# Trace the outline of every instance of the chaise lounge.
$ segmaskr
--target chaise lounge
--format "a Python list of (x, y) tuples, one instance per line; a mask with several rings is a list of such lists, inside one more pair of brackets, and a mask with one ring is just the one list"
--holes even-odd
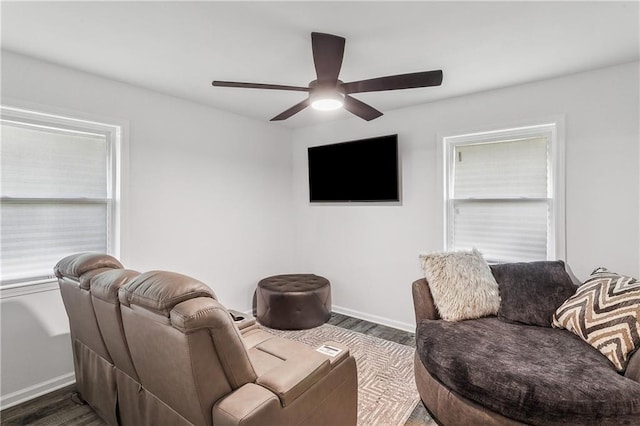
[[(491, 271), (497, 282), (502, 297), (499, 313), (460, 321), (446, 321), (442, 319), (427, 278), (414, 281), (412, 288), (416, 319), (415, 381), (422, 401), (435, 418), (444, 425), (508, 425), (523, 424), (546, 425), (640, 425), (640, 351), (630, 352), (624, 371), (618, 371), (613, 363), (597, 349), (569, 330), (552, 327), (552, 316), (566, 298), (576, 292), (577, 287), (572, 284), (562, 262), (535, 262), (531, 264), (509, 264), (492, 266)], [(564, 295), (560, 289), (566, 287)]]

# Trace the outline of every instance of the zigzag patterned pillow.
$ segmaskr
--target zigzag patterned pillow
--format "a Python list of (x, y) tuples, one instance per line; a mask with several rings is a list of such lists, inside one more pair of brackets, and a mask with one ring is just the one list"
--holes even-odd
[(553, 316), (553, 327), (567, 329), (583, 339), (597, 349), (610, 360), (618, 372), (624, 372), (631, 354), (640, 347), (640, 283), (636, 279), (613, 273), (604, 268), (597, 268), (583, 285), (579, 287), (575, 294), (558, 308)]

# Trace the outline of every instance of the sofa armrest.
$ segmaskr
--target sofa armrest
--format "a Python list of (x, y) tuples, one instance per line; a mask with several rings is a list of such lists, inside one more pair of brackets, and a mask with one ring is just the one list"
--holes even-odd
[(265, 388), (252, 383), (247, 383), (219, 400), (213, 407), (212, 412), (213, 423), (217, 426), (278, 424), (281, 407), (279, 399), (272, 392)]
[(636, 350), (631, 356), (628, 363), (624, 376), (633, 380), (640, 382), (640, 350)]
[(277, 367), (258, 377), (255, 383), (268, 389), (277, 395), (283, 407), (286, 406), (292, 402), (331, 371), (330, 361), (319, 353), (312, 352), (302, 357), (298, 357), (287, 360)]
[(430, 291), (427, 279), (423, 278), (413, 282), (412, 286), (412, 290), (416, 323), (416, 327), (422, 319), (428, 319), (435, 320), (440, 319), (440, 317), (434, 303), (432, 295)]

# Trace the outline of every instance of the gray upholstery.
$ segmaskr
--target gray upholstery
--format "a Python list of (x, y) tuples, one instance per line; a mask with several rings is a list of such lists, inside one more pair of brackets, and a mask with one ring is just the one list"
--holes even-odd
[(508, 323), (494, 317), (452, 323), (441, 320), (433, 303), (428, 284), (424, 278), (414, 281), (412, 288), (417, 326), (416, 334), (415, 381), (421, 398), (432, 415), (445, 425), (473, 424), (494, 425), (533, 424), (610, 425), (625, 424), (640, 425), (640, 351), (634, 354), (624, 375), (619, 375), (599, 352), (567, 331), (545, 327)]
[(417, 350), (420, 360), (432, 376), (458, 395), (505, 416), (525, 423), (545, 425), (570, 423), (577, 424), (622, 423), (640, 419), (640, 383), (618, 374), (607, 359), (576, 336), (564, 330), (511, 324), (494, 317), (458, 322), (422, 320), (417, 330)]
[(574, 294), (577, 289), (566, 269), (564, 261), (537, 261), (491, 265), (492, 272), (499, 286), (501, 301), (498, 313), (499, 318), (506, 321), (547, 327), (551, 327), (552, 316), (558, 307), (566, 300)]

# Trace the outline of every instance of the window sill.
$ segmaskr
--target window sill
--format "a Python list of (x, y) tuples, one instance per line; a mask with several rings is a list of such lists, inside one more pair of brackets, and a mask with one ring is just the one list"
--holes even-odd
[(0, 299), (10, 298), (48, 291), (58, 290), (59, 288), (56, 278), (20, 284), (4, 287), (0, 287)]

